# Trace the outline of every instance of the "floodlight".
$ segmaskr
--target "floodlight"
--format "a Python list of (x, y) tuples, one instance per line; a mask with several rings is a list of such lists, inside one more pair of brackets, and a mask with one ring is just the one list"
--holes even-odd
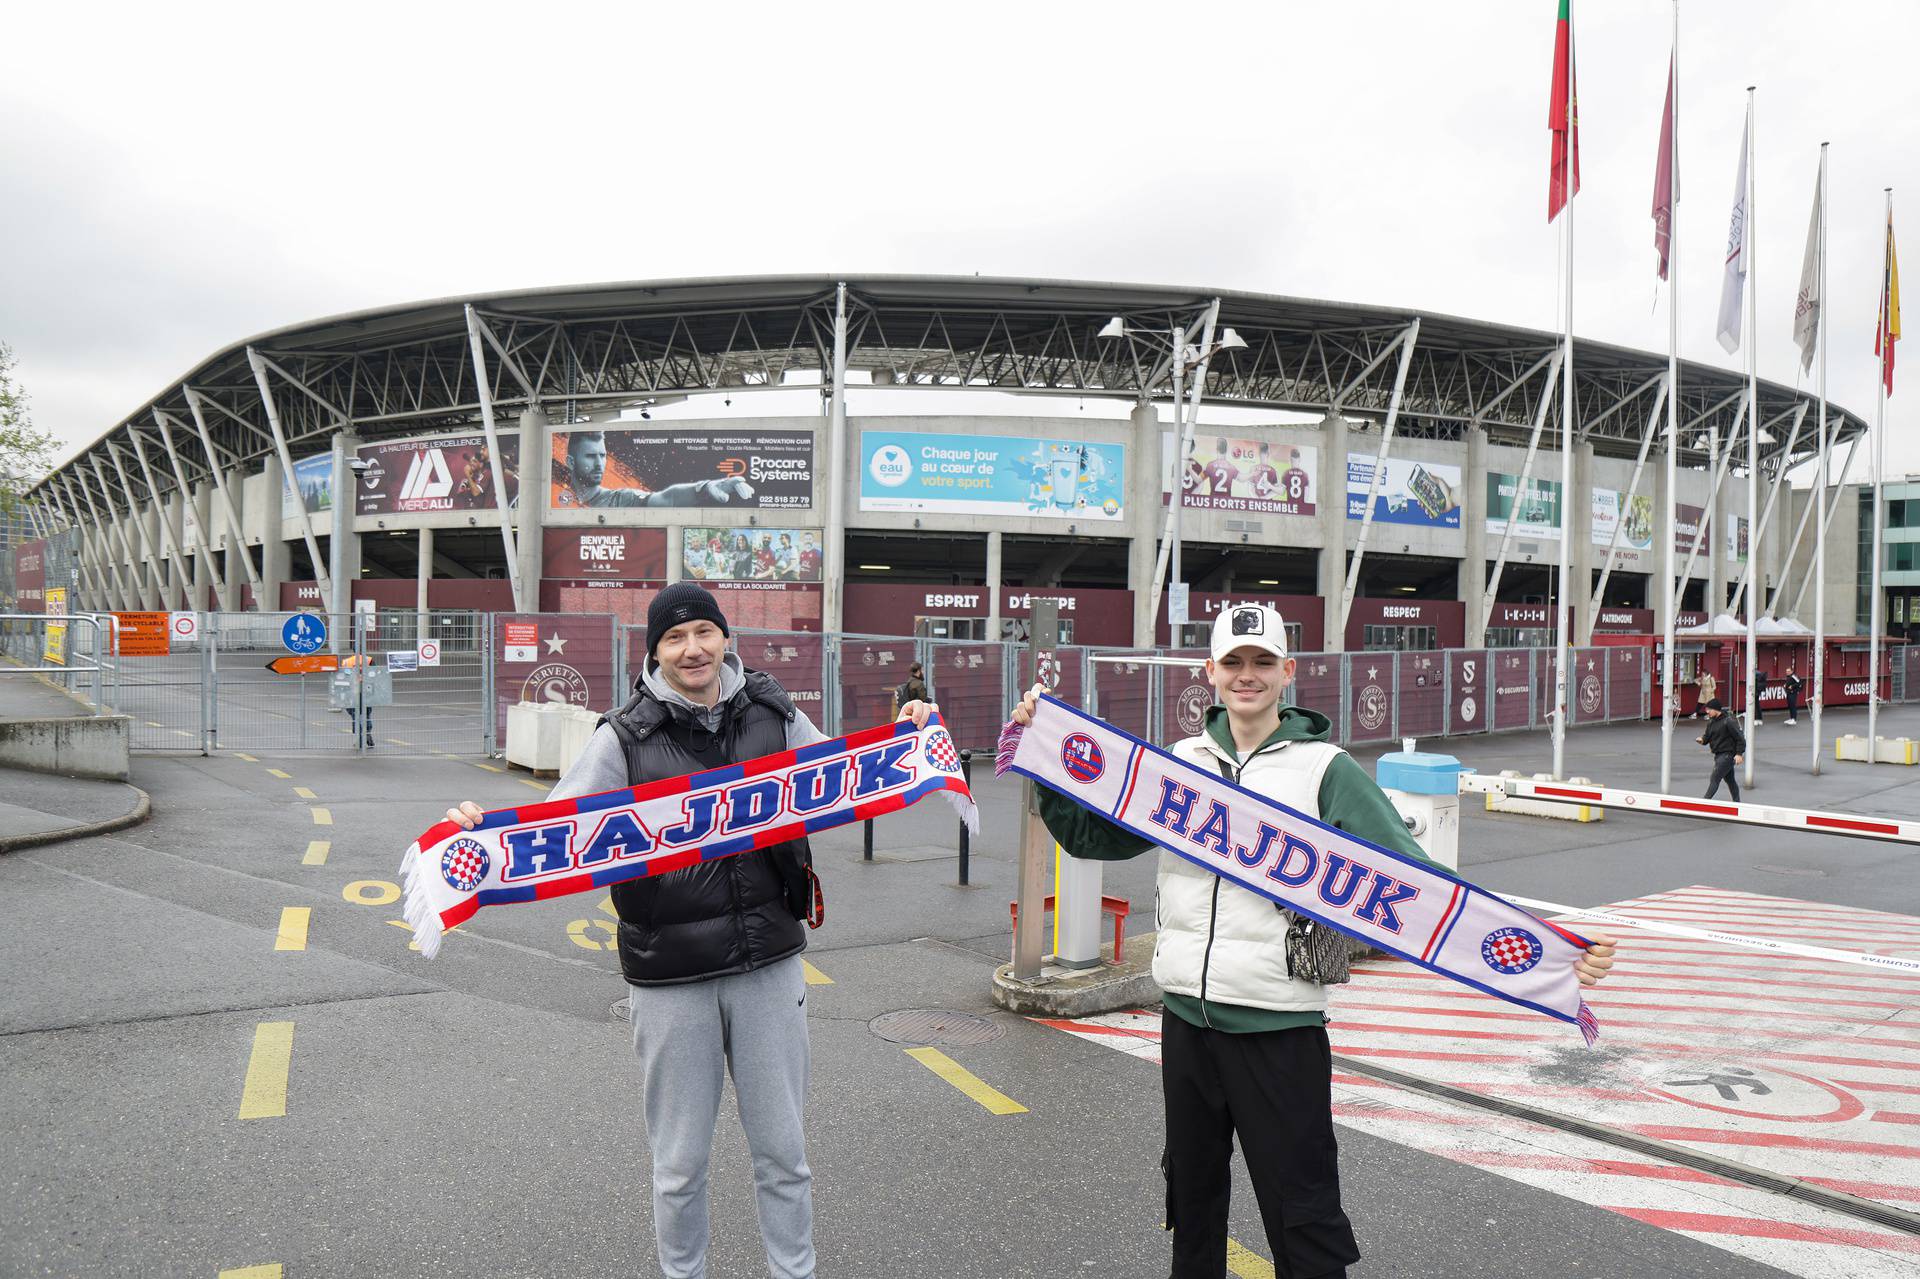
[(1233, 328), (1229, 327), (1224, 329), (1218, 343), (1218, 349), (1224, 351), (1231, 350), (1246, 349), (1248, 344), (1237, 333)]
[(1114, 315), (1097, 334), (1098, 339), (1115, 339), (1127, 336), (1127, 328), (1122, 318)]

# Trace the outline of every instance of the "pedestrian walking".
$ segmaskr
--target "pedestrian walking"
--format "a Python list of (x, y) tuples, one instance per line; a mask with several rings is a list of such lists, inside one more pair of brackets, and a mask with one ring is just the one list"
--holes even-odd
[(350, 723), (350, 733), (356, 736), (358, 742), (369, 748), (373, 747), (373, 712), (371, 706), (363, 705), (364, 695), (361, 690), (371, 668), (370, 658), (365, 654), (351, 653), (339, 659), (339, 669), (349, 672), (354, 687), (354, 700), (346, 709)]
[(900, 707), (907, 705), (914, 701), (931, 702), (931, 695), (924, 677), (923, 664), (917, 661), (910, 664), (908, 671), (908, 678), (894, 690), (893, 701), (894, 714), (898, 714)]
[[(1307, 969), (1325, 934), (1274, 902), (1169, 852), (1161, 851), (1157, 880), (1159, 926), (1152, 973), (1163, 994), (1161, 1074), (1165, 1111), (1166, 1220), (1172, 1232), (1172, 1279), (1220, 1279), (1227, 1269), (1231, 1153), (1238, 1138), (1279, 1274), (1302, 1279), (1340, 1277), (1360, 1255), (1340, 1194), (1336, 1139), (1332, 1122), (1326, 987)], [(1203, 731), (1174, 745), (1173, 755), (1353, 835), (1431, 865), (1388, 798), (1359, 764), (1329, 741), (1331, 721), (1322, 713), (1279, 703), (1295, 672), (1280, 615), (1265, 605), (1240, 605), (1220, 613), (1213, 626), (1207, 675), (1221, 704), (1206, 710)], [(1057, 841), (1072, 855), (1107, 860), (1131, 858), (1156, 846), (1044, 786), (1038, 791), (1041, 816)], [(1583, 985), (1595, 984), (1611, 966), (1614, 943), (1598, 934), (1576, 967)], [(1012, 713), (1015, 723), (1029, 724), (1044, 686), (1036, 684)]]
[(1754, 691), (1754, 712), (1755, 722), (1764, 722), (1764, 699), (1770, 684), (1770, 675), (1763, 670), (1757, 670), (1753, 675)]
[(1704, 718), (1706, 714), (1706, 703), (1715, 698), (1717, 694), (1717, 680), (1703, 662), (1696, 677), (1697, 697), (1694, 718)]
[[(668, 1279), (706, 1279), (709, 1242), (708, 1170), (724, 1078), (730, 1074), (754, 1170), (759, 1226), (772, 1279), (815, 1279), (811, 1184), (803, 1122), (810, 1066), (803, 960), (808, 924), (819, 924), (818, 887), (807, 839), (801, 838), (613, 886), (619, 959), (629, 990), (633, 1044), (642, 1072), (639, 1101), (652, 1160), (653, 1222), (660, 1273)], [(728, 646), (729, 625), (715, 597), (696, 582), (681, 582), (663, 589), (650, 604), (647, 621), (648, 656), (635, 692), (623, 708), (603, 718), (584, 752), (551, 793), (553, 800), (595, 794), (701, 772), (827, 740), (774, 678), (745, 668)], [(446, 815), (468, 829), (484, 812), (469, 800)], [(910, 701), (899, 714), (922, 728), (934, 706)]]
[(1795, 663), (1791, 662), (1783, 681), (1786, 703), (1786, 725), (1796, 725), (1799, 700), (1804, 682), (1798, 675)]
[(1707, 747), (1713, 755), (1714, 764), (1709, 786), (1704, 798), (1714, 798), (1723, 779), (1728, 786), (1733, 802), (1740, 802), (1739, 784), (1735, 775), (1735, 766), (1744, 762), (1746, 743), (1744, 735), (1717, 698), (1708, 700), (1704, 707), (1708, 723), (1697, 742)]

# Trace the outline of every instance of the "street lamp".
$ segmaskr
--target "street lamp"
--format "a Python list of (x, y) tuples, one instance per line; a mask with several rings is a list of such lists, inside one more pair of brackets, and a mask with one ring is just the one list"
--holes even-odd
[[(1176, 323), (1165, 337), (1156, 330), (1131, 329), (1120, 315), (1112, 317), (1096, 335), (1103, 340), (1131, 338), (1168, 353), (1171, 371), (1175, 442), (1168, 528), (1170, 568), (1170, 591), (1180, 594), (1179, 618), (1170, 617), (1169, 633), (1174, 647), (1181, 647), (1178, 627), (1188, 621), (1181, 560), (1181, 527), (1184, 487), (1184, 464), (1198, 407), (1189, 415), (1184, 408), (1183, 380), (1188, 369), (1193, 368), (1203, 377), (1206, 363), (1216, 352), (1247, 349), (1247, 344), (1231, 326), (1221, 330), (1217, 339), (1211, 336), (1219, 305), (1216, 299), (1206, 316), (1200, 345), (1188, 345), (1189, 327)], [(1158, 606), (1162, 580), (1158, 564), (1152, 589), (1155, 610)]]

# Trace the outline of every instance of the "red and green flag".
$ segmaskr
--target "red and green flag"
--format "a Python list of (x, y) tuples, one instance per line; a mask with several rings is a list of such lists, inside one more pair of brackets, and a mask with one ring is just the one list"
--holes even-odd
[(1577, 87), (1575, 83), (1571, 13), (1571, 0), (1559, 0), (1549, 117), (1549, 127), (1552, 134), (1552, 152), (1549, 183), (1548, 212), (1549, 221), (1553, 220), (1580, 186), (1577, 117)]

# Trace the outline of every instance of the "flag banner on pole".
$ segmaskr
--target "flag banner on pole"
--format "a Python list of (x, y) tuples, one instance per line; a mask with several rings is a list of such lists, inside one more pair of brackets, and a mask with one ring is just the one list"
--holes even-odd
[(1816, 188), (1803, 260), (1803, 269), (1796, 298), (1796, 306), (1793, 325), (1793, 338), (1800, 349), (1803, 372), (1811, 370), (1817, 348), (1821, 305), (1819, 271), (1819, 248), (1821, 232), (1822, 192), (1823, 175), (1816, 178)]
[(977, 813), (952, 739), (937, 714), (919, 731), (905, 720), (725, 767), (610, 792), (487, 812), (471, 831), (445, 820), (421, 835), (403, 857), (404, 914), (425, 957), (437, 955), (443, 934), (485, 906), (542, 900), (665, 873), (897, 811), (931, 794), (944, 795), (971, 831), (978, 832)]
[(1371, 844), (1178, 758), (1045, 694), (1029, 726), (1005, 725), (996, 753), (996, 775), (1012, 771), (1045, 785), (1105, 819), (1237, 885), (1330, 927), (1464, 985), (1579, 1027), (1589, 1045), (1598, 1037), (1598, 1022), (1581, 996), (1575, 965), (1589, 942), (1437, 867)]
[(1575, 81), (1571, 13), (1571, 0), (1560, 0), (1556, 27), (1554, 59), (1549, 112), (1549, 126), (1552, 136), (1548, 207), (1548, 219), (1552, 221), (1580, 186), (1577, 116), (1577, 85)]
[(1674, 107), (1675, 103), (1674, 64), (1670, 56), (1669, 76), (1661, 124), (1653, 195), (1652, 214), (1654, 225), (1653, 239), (1658, 258), (1658, 277), (1664, 281), (1669, 278), (1670, 242), (1673, 208), (1678, 199), (1674, 186)]
[(1880, 310), (1876, 331), (1875, 353), (1882, 361), (1884, 390), (1887, 395), (1892, 395), (1895, 358), (1894, 346), (1901, 337), (1900, 325), (1899, 284), (1894, 232), (1891, 214), (1889, 210)]
[(1720, 300), (1717, 336), (1722, 347), (1729, 353), (1739, 350), (1742, 333), (1742, 305), (1748, 268), (1747, 189), (1748, 150), (1751, 128), (1743, 130), (1743, 139), (1736, 179), (1736, 190), (1730, 219), (1723, 284)]

